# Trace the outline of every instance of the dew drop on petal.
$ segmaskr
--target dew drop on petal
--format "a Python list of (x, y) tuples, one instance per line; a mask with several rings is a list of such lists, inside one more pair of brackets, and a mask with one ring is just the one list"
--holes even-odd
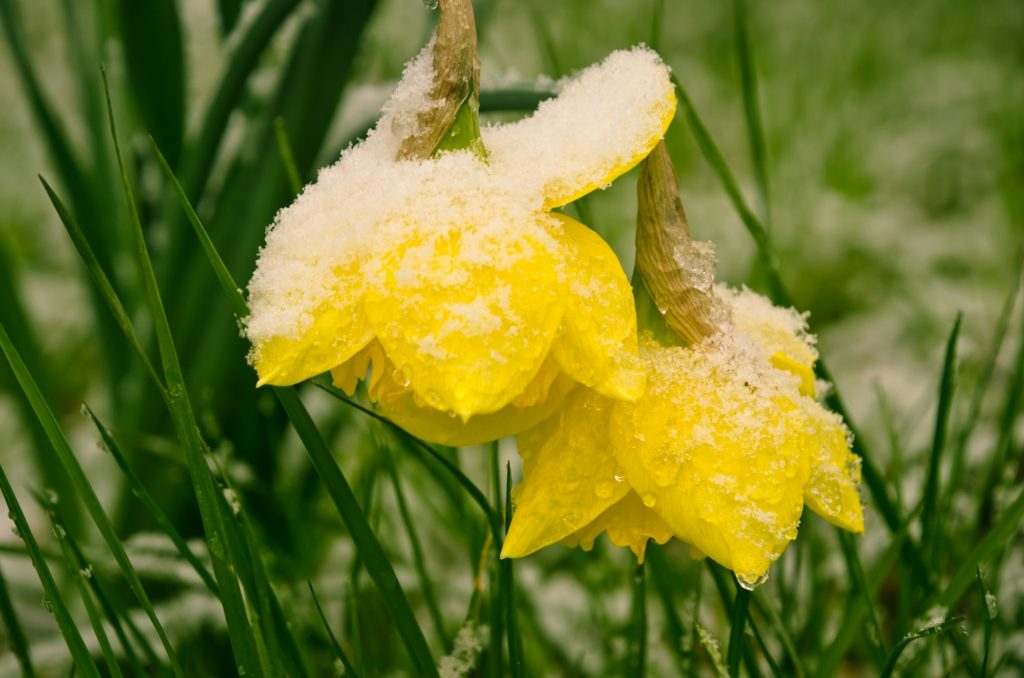
[(745, 590), (752, 591), (766, 582), (768, 578), (768, 573), (766, 572), (761, 575), (752, 579), (747, 578), (737, 574), (737, 581)]
[(652, 493), (648, 492), (643, 494), (642, 499), (643, 504), (647, 507), (650, 508), (654, 506), (656, 502), (656, 496)]

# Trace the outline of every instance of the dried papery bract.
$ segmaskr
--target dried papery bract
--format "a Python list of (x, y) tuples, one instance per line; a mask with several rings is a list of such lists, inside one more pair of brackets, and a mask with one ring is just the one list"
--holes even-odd
[(714, 296), (715, 252), (711, 243), (692, 240), (682, 202), (679, 195), (677, 177), (666, 146), (662, 140), (641, 165), (638, 181), (638, 209), (636, 243), (636, 266), (647, 289), (669, 327), (692, 345), (717, 332), (724, 315)]
[(434, 85), (429, 95), (431, 106), (417, 114), (418, 128), (402, 140), (397, 159), (406, 160), (426, 159), (439, 150), (469, 148), (481, 156), (485, 154), (480, 135), (478, 118), (480, 67), (477, 51), (477, 37), (471, 0), (440, 0), (441, 11), (434, 39), (432, 61), (434, 76)]

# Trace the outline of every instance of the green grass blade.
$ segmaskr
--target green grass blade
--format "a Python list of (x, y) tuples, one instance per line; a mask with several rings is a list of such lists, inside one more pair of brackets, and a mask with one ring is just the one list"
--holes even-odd
[(994, 599), (990, 604), (990, 598), (991, 594), (986, 591), (982, 577), (981, 568), (976, 569), (977, 581), (977, 586), (980, 606), (979, 608), (983, 617), (983, 657), (980, 672), (981, 678), (986, 678), (988, 671), (989, 659), (992, 635), (992, 622), (995, 617), (994, 610)]
[(931, 556), (932, 570), (939, 571), (941, 551), (939, 544), (942, 533), (942, 518), (937, 509), (940, 490), (942, 463), (942, 458), (946, 445), (949, 418), (955, 389), (957, 365), (957, 344), (962, 322), (962, 314), (958, 313), (947, 342), (939, 388), (935, 424), (922, 504), (921, 521), (921, 546), (923, 551)]
[(48, 606), (56, 620), (78, 672), (87, 678), (99, 678), (100, 674), (84, 641), (60, 594), (60, 591), (47, 565), (37, 542), (31, 532), (25, 515), (14, 493), (5, 471), (0, 466), (0, 488), (9, 509), (9, 515), (13, 521), (18, 534), (25, 543), (26, 549), (38, 574)]
[(731, 678), (737, 678), (739, 675), (744, 643), (745, 629), (751, 592), (737, 584), (735, 598), (733, 603), (731, 615), (730, 637), (727, 652), (727, 663)]
[(1006, 296), (997, 319), (991, 342), (984, 353), (985, 359), (972, 395), (968, 412), (951, 453), (951, 469), (948, 489), (944, 496), (943, 514), (949, 516), (957, 489), (961, 487), (960, 482), (965, 465), (967, 448), (979, 419), (984, 398), (987, 392), (1008, 331), (1011, 317), (1021, 285), (1021, 279), (1024, 272), (1024, 252), (1017, 259)]
[(895, 645), (880, 673), (880, 678), (887, 678), (891, 676), (902, 653), (910, 643), (929, 636), (945, 632), (957, 626), (963, 619), (962, 617), (946, 618), (938, 623), (928, 625), (906, 635)]
[(299, 194), (302, 189), (302, 182), (295, 161), (294, 156), (284, 125), (283, 119), (279, 116), (274, 120), (275, 130), (275, 135), (279, 154), (286, 171), (290, 186), (293, 194)]
[(341, 663), (345, 671), (345, 675), (354, 678), (358, 678), (358, 674), (355, 669), (351, 661), (343, 650), (331, 628), (314, 589), (312, 583), (307, 581), (308, 587), (323, 628), (329, 640), (337, 658)]
[(764, 223), (770, 226), (770, 198), (766, 155), (766, 147), (760, 108), (757, 78), (748, 28), (748, 16), (746, 0), (733, 0), (734, 31), (737, 59), (739, 67), (745, 117), (754, 170), (761, 205), (761, 213)]
[(692, 652), (687, 652), (682, 642), (686, 632), (674, 598), (674, 592), (677, 587), (671, 579), (665, 559), (664, 552), (657, 544), (649, 543), (646, 556), (647, 567), (656, 592), (661, 602), (662, 612), (667, 629), (666, 634), (669, 648), (675, 656), (681, 669), (692, 661)]
[[(524, 674), (524, 656), (517, 612), (517, 600), (513, 564), (513, 559), (501, 559), (499, 565), (502, 582), (502, 600), (504, 608), (510, 671), (513, 678), (521, 678)], [(504, 501), (504, 526), (506, 535), (511, 524), (513, 509), (511, 494), (512, 484), (510, 463), (507, 462)]]
[(56, 419), (10, 340), (4, 328), (0, 324), (0, 348), (11, 366), (22, 389), (28, 398), (56, 453), (69, 476), (73, 487), (115, 558), (131, 590), (149, 617), (163, 644), (173, 668), (180, 672), (174, 651), (153, 609), (148, 596), (137, 575), (112, 524), (66, 439)]
[(86, 268), (88, 273), (100, 295), (106, 303), (117, 325), (123, 332), (131, 347), (142, 362), (148, 376), (161, 393), (165, 390), (164, 385), (137, 336), (128, 314), (105, 272), (88, 239), (70, 212), (46, 180), (41, 175), (39, 178), (68, 235)]
[(121, 42), (124, 50), (126, 71), (131, 84), (130, 88), (143, 123), (164, 149), (172, 164), (176, 165), (181, 157), (185, 112), (184, 58), (181, 25), (175, 0), (148, 0), (142, 3), (135, 0), (118, 0), (117, 5)]
[(644, 563), (640, 563), (635, 568), (631, 577), (631, 594), (632, 602), (630, 616), (630, 620), (627, 631), (626, 670), (626, 675), (640, 677), (645, 676), (647, 645), (646, 575)]
[[(387, 557), (359, 505), (347, 480), (334, 460), (327, 445), (295, 390), (275, 387), (274, 392), (295, 428), (317, 472), (323, 481), (331, 498), (348, 528), (370, 575), (388, 606), (400, 635), (420, 675), (435, 676), (436, 668), (425, 639)], [(178, 184), (174, 182), (176, 191), (223, 289), (239, 317), (247, 315), (247, 307), (240, 291), (209, 238), (207, 233)]]
[[(741, 589), (730, 571), (708, 559), (707, 568), (711, 575), (714, 582), (724, 609), (734, 625), (739, 618), (744, 619), (744, 624), (750, 626), (753, 631), (756, 622), (747, 614), (747, 602), (742, 603), (742, 609), (738, 611), (739, 594), (734, 598), (731, 594), (731, 590), (741, 591)], [(760, 678), (761, 673), (752, 649), (747, 643), (739, 643), (737, 649), (744, 660), (749, 674), (753, 678)], [(726, 663), (727, 675), (732, 676), (733, 668)], [(729, 586), (729, 581), (733, 581), (733, 587)], [(731, 631), (730, 636), (731, 641), (733, 635)], [(733, 643), (729, 643), (731, 648)]]
[(1022, 490), (1015, 500), (1005, 508), (1002, 514), (992, 528), (962, 562), (947, 586), (936, 599), (936, 603), (948, 608), (955, 604), (968, 589), (976, 575), (976, 570), (979, 565), (989, 561), (1010, 544), (1013, 536), (1019, 528), (1024, 517), (1024, 490)]
[[(488, 571), (489, 587), (488, 607), (490, 638), (490, 646), (487, 651), (488, 673), (493, 676), (505, 675), (503, 638), (505, 637), (504, 586), (502, 564), (500, 560), (500, 552), (504, 537), (503, 534), (492, 543), (496, 557), (496, 562), (489, 561)], [(488, 458), (488, 473), (491, 483), (491, 492), (495, 514), (499, 516), (503, 506), (501, 488), (499, 441), (493, 441), (487, 444)]]
[(242, 4), (242, 0), (217, 0), (217, 7), (220, 25), (221, 36), (226, 36), (231, 33), (241, 15)]
[(994, 452), (984, 475), (985, 479), (979, 504), (977, 520), (979, 533), (985, 533), (992, 524), (995, 504), (995, 493), (1002, 481), (1006, 470), (1006, 462), (1013, 446), (1017, 420), (1020, 416), (1024, 397), (1024, 318), (1021, 318), (1020, 340), (1012, 374), (1007, 390), (1001, 416), (998, 425), (998, 434)]
[(242, 99), (251, 75), (259, 63), (259, 58), (281, 26), (299, 3), (299, 0), (269, 0), (249, 25), (229, 57), (226, 72), (213, 90), (213, 97), (203, 117), (197, 137), (188, 147), (188, 155), (183, 173), (186, 194), (194, 201), (202, 194), (224, 135), (230, 116)]
[(149, 255), (117, 136), (112, 107), (104, 73), (104, 81), (110, 129), (135, 242), (137, 263), (140, 267), (160, 351), (172, 419), (184, 452), (210, 550), (227, 622), (230, 641), (240, 673), (259, 675), (263, 673), (253, 628), (250, 624), (236, 575), (237, 565), (230, 561), (226, 530), (232, 525), (223, 515), (218, 499), (218, 491), (204, 456), (205, 447), (199, 435), (177, 354)]
[(327, 445), (295, 390), (291, 388), (274, 387), (274, 391), (303, 443), (313, 464), (325, 485), (331, 498), (347, 526), (368, 573), (383, 597), (418, 674), (424, 676), (437, 676), (437, 670), (428, 646), (391, 565), (347, 481), (331, 454)]
[(120, 666), (103, 626), (103, 621), (86, 581), (87, 577), (91, 577), (91, 570), (86, 569), (87, 565), (78, 559), (67, 542), (67, 533), (57, 513), (56, 504), (41, 493), (36, 493), (36, 501), (47, 511), (53, 531), (62, 550), (69, 572), (85, 608), (86, 612), (100, 648), (104, 661), (111, 676), (122, 678)]
[(384, 442), (378, 442), (378, 449), (387, 459), (386, 465), (398, 505), (400, 517), (410, 542), (413, 558), (413, 563), (420, 581), (420, 585), (435, 632), (442, 646), (447, 650), (449, 645), (444, 622), (431, 581), (426, 569), (426, 561), (420, 540), (414, 525), (398, 473), (394, 455), (391, 449)]
[(193, 568), (211, 593), (219, 598), (219, 590), (212, 574), (190, 548), (166, 515), (158, 505), (127, 461), (110, 431), (98, 418), (88, 405), (84, 405), (85, 410), (99, 433), (107, 449), (113, 457), (127, 480), (133, 493), (143, 505), (160, 528), (170, 539), (180, 554)]
[(28, 644), (22, 627), (10, 596), (9, 588), (1, 570), (0, 573), (0, 617), (3, 621), (6, 632), (6, 641), (10, 649), (16, 657), (23, 676), (27, 678), (32, 678), (36, 675), (31, 659)]
[(886, 654), (884, 636), (879, 621), (873, 596), (868, 586), (861, 561), (859, 557), (853, 535), (848, 532), (837, 528), (837, 536), (853, 582), (855, 591), (866, 607), (868, 614), (868, 618), (877, 641), (876, 647), (878, 652), (876, 657), (880, 663), (885, 662)]

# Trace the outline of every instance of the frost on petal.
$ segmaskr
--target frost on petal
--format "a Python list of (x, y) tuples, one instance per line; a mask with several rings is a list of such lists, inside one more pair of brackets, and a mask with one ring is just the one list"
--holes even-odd
[(506, 166), (523, 178), (540, 183), (546, 209), (561, 206), (607, 184), (639, 163), (662, 137), (674, 114), (676, 102), (668, 68), (656, 53), (644, 47), (613, 52), (603, 61), (586, 69), (564, 82), (557, 97), (542, 103), (534, 115), (516, 123), (485, 128), (482, 136), (494, 164)]
[(628, 493), (630, 488), (623, 478), (623, 473), (608, 445), (608, 417), (612, 402), (586, 389), (578, 389), (569, 395), (562, 410), (537, 427), (519, 436), (519, 451), (523, 459), (523, 481), (513, 490), (514, 514), (502, 551), (502, 557), (521, 557), (561, 540), (587, 525)]
[(630, 491), (626, 496), (599, 515), (594, 521), (562, 540), (562, 544), (570, 547), (579, 546), (588, 551), (592, 548), (594, 541), (602, 532), (606, 532), (611, 543), (620, 547), (629, 547), (637, 558), (639, 563), (643, 564), (648, 541), (653, 539), (657, 544), (665, 544), (673, 535), (671, 529), (656, 513), (646, 506), (636, 492)]
[(558, 236), (567, 251), (569, 277), (565, 312), (561, 332), (552, 347), (552, 352), (565, 372), (580, 382), (607, 396), (618, 399), (635, 400), (642, 393), (646, 379), (645, 368), (639, 358), (636, 335), (636, 314), (631, 288), (614, 253), (604, 240), (582, 224), (564, 216), (554, 215), (559, 221)]
[(795, 374), (800, 380), (800, 391), (813, 398), (815, 393), (815, 380), (813, 367), (819, 355), (815, 347), (815, 336), (807, 332), (807, 314), (798, 312), (791, 308), (782, 308), (774, 305), (766, 298), (746, 288), (736, 291), (720, 285), (716, 287), (716, 293), (731, 308), (733, 324), (737, 330), (753, 338), (761, 348), (763, 356), (777, 368)]
[(762, 581), (771, 565), (795, 536), (803, 507), (803, 490), (810, 472), (804, 452), (799, 410), (787, 393), (793, 392), (791, 379), (768, 365), (755, 345), (741, 336), (723, 335), (691, 349), (641, 346), (651, 368), (647, 393), (636, 403), (618, 403), (612, 421), (612, 447), (629, 480), (645, 505), (661, 516), (676, 535), (734, 572), (743, 584), (753, 586)]
[(425, 238), (417, 232), (381, 254), (379, 278), (367, 293), (366, 309), (375, 333), (401, 377), (427, 406), (468, 419), (473, 415), (493, 413), (511, 402), (531, 384), (545, 359), (564, 312), (559, 278), (561, 254), (558, 244), (526, 229), (515, 238), (484, 229), (476, 230), (474, 221), (462, 219), (447, 230)]
[(807, 506), (819, 515), (841, 528), (858, 533), (864, 531), (863, 510), (858, 490), (861, 477), (861, 459), (851, 451), (851, 435), (839, 416), (826, 410), (817, 403), (809, 400), (804, 402), (804, 412), (807, 419), (807, 453), (810, 464), (810, 478), (804, 492), (804, 498)]
[[(362, 286), (358, 266), (354, 263), (335, 269), (329, 295), (311, 312), (312, 318), (303, 331), (295, 336), (278, 335), (255, 340), (250, 359), (257, 371), (260, 384), (290, 385), (324, 372), (352, 357), (372, 339), (373, 335), (364, 313), (362, 301)], [(249, 324), (251, 336), (260, 328), (256, 319)], [(258, 297), (254, 306), (266, 310)], [(279, 303), (287, 303), (287, 294), (279, 298)], [(257, 284), (253, 289), (263, 291)]]

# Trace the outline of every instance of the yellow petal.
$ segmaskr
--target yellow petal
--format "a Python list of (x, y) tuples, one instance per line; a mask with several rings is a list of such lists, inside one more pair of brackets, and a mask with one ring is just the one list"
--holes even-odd
[(661, 139), (675, 112), (676, 101), (668, 68), (652, 50), (639, 48), (614, 52), (603, 61), (584, 70), (564, 84), (558, 96), (541, 104), (534, 115), (516, 123), (483, 129), (483, 138), (493, 166), (510, 168), (532, 184), (539, 185), (547, 209), (563, 205), (607, 184), (639, 163)]
[(660, 516), (677, 536), (735, 572), (742, 584), (753, 587), (765, 579), (768, 569), (795, 536), (803, 507), (803, 489), (809, 476), (798, 409), (789, 398), (766, 396), (766, 389), (749, 386), (769, 384), (775, 370), (758, 356), (734, 355), (704, 343), (693, 349), (646, 348), (652, 372), (647, 391), (637, 403), (619, 403), (613, 412), (612, 445), (617, 458), (626, 470), (627, 479), (646, 505)]
[(863, 511), (857, 487), (861, 478), (861, 459), (851, 451), (849, 433), (839, 416), (826, 410), (816, 402), (807, 400), (803, 410), (808, 418), (808, 426), (812, 433), (807, 440), (807, 453), (810, 463), (810, 477), (804, 492), (805, 502), (813, 511), (839, 527), (854, 532), (864, 532)]
[(652, 539), (658, 544), (664, 544), (673, 536), (672, 531), (658, 515), (644, 505), (640, 497), (631, 490), (626, 496), (599, 515), (594, 521), (562, 540), (562, 544), (570, 547), (579, 546), (588, 551), (592, 548), (594, 540), (602, 532), (607, 532), (609, 540), (616, 546), (630, 548), (637, 558), (639, 563), (643, 564), (648, 540)]
[(818, 357), (813, 335), (808, 334), (806, 314), (801, 314), (791, 308), (776, 307), (767, 298), (748, 289), (733, 290), (720, 286), (715, 289), (731, 308), (733, 321), (737, 329), (753, 338), (761, 346), (764, 357), (771, 360), (778, 368), (792, 372), (801, 378), (801, 390), (813, 392), (813, 366)]
[(512, 491), (515, 508), (501, 557), (521, 557), (561, 540), (587, 525), (629, 492), (629, 485), (623, 481), (622, 472), (608, 446), (608, 415), (612, 402), (586, 389), (577, 389), (569, 395), (561, 412), (520, 436), (519, 450), (523, 460), (523, 481)]
[(333, 283), (334, 291), (313, 313), (312, 324), (296, 338), (277, 336), (255, 343), (250, 358), (259, 375), (259, 385), (268, 384), (282, 386), (294, 384), (322, 373), (348, 360), (367, 345), (373, 337), (363, 306), (361, 275), (357, 264), (353, 263), (335, 270)]
[(552, 215), (560, 219), (558, 234), (568, 254), (569, 285), (561, 333), (552, 345), (552, 352), (565, 372), (580, 382), (611, 398), (634, 400), (642, 393), (646, 378), (645, 368), (638, 355), (636, 315), (631, 287), (613, 251), (602, 238), (582, 224), (562, 215)]
[(789, 372), (799, 378), (799, 392), (804, 395), (813, 398), (816, 396), (816, 387), (815, 376), (812, 368), (805, 364), (795, 360), (785, 353), (774, 353), (770, 358), (770, 363), (778, 369)]
[(564, 312), (559, 275), (563, 254), (557, 242), (544, 240), (544, 231), (530, 227), (515, 239), (474, 231), (472, 223), (428, 236), (420, 229), (409, 229), (409, 238), (394, 244), (381, 261), (381, 279), (368, 287), (366, 307), (372, 328), (402, 378), (423, 402), (437, 410), (454, 412), (464, 420), (501, 409), (528, 388), (545, 359)]
[(535, 426), (555, 413), (561, 406), (566, 396), (575, 387), (575, 382), (554, 367), (554, 379), (544, 384), (547, 370), (543, 368), (526, 391), (532, 396), (527, 404), (519, 405), (514, 401), (496, 412), (474, 416), (465, 421), (421, 403), (411, 390), (399, 388), (388, 374), (381, 379), (391, 384), (376, 396), (382, 414), (414, 436), (434, 443), (453, 446), (475, 445), (517, 434)]

